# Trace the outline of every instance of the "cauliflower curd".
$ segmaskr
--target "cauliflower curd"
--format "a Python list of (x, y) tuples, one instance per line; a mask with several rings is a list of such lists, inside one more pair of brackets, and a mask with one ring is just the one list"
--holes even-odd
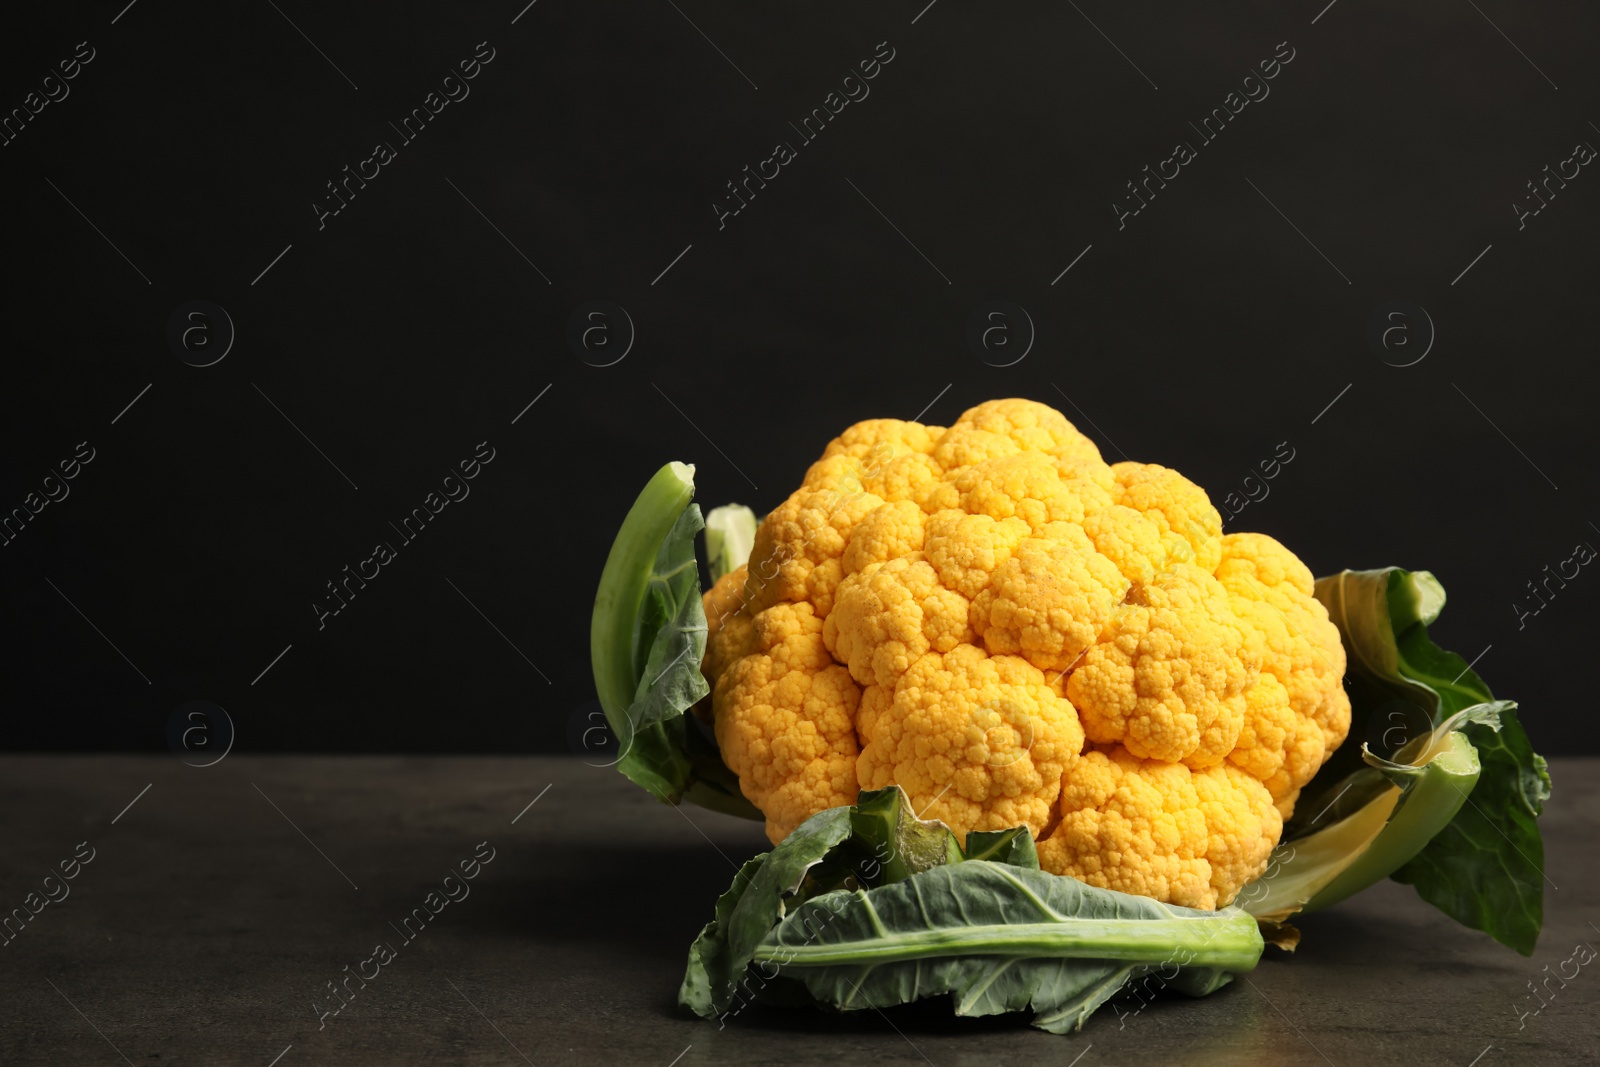
[(703, 595), (710, 632), (702, 669), (712, 686), (711, 713), (722, 754), (777, 843), (816, 811), (854, 803), (860, 790), (900, 784), (920, 817), (945, 821), (957, 835), (1028, 825), (1044, 869), (1098, 886), (1201, 909), (1222, 907), (1263, 870), (1297, 795), (1349, 731), (1350, 705), (1342, 685), (1346, 653), (1301, 561), (1270, 536), (1221, 532), (1221, 518), (1202, 489), (1168, 467), (1132, 462), (1106, 465), (1094, 443), (1048, 405), (1013, 398), (980, 404), (947, 429), (893, 420), (858, 422), (832, 441), (796, 491), (761, 522), (750, 559)]

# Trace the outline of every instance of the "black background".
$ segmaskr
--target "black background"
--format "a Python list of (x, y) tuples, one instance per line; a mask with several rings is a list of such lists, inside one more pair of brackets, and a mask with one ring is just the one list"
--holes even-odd
[[(53, 4), (0, 38), (0, 108), (10, 111), (84, 40), (96, 57), (0, 154), (7, 259), (0, 507), (9, 512), (85, 439), (97, 458), (0, 553), (6, 745), (16, 748), (161, 749), (168, 717), (184, 700), (215, 700), (234, 718), (239, 750), (564, 751), (568, 720), (592, 699), (586, 636), (593, 591), (610, 539), (639, 486), (669, 458), (697, 463), (700, 501), (774, 506), (833, 434), (862, 417), (916, 417), (944, 426), (981, 399), (1023, 395), (1060, 407), (1107, 455), (1175, 465), (1221, 500), (1284, 440), (1296, 458), (1229, 526), (1278, 536), (1318, 571), (1394, 564), (1434, 570), (1451, 594), (1434, 637), (1472, 659), (1498, 693), (1519, 699), (1536, 746), (1551, 753), (1600, 751), (1588, 690), (1600, 580), (1586, 569), (1520, 629), (1513, 602), (1582, 540), (1600, 545), (1593, 475), (1593, 301), (1600, 180), (1589, 166), (1520, 231), (1512, 204), (1580, 141), (1598, 144), (1593, 8), (1534, 10), (1504, 3), (1081, 5), (654, 3), (439, 5), (176, 4)], [(497, 458), (322, 631), (311, 603), (484, 440)], [(895, 59), (723, 230), (710, 205), (885, 40)], [(1123, 230), (1110, 205), (1249, 74), (1282, 41), (1295, 59)], [(198, 298), (224, 306), (238, 333), (228, 357), (207, 369), (185, 365), (165, 341), (173, 309)], [(994, 298), (1026, 307), (1038, 337), (1024, 361), (995, 369), (967, 349), (968, 316)], [(638, 339), (620, 364), (586, 366), (565, 342), (572, 309), (600, 298), (626, 307)], [(1438, 338), (1420, 364), (1390, 367), (1365, 341), (1373, 310), (1398, 299), (1425, 306)], [(484, 40), (495, 59), (407, 146), (390, 129)], [(312, 204), (383, 140), (398, 156), (320, 232)]]

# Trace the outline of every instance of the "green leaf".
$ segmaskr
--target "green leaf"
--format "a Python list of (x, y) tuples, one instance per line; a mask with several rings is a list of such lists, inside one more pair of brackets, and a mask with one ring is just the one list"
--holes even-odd
[(965, 848), (965, 860), (984, 860), (1004, 863), (1035, 870), (1039, 869), (1039, 861), (1035, 843), (1030, 830), (1026, 825), (1001, 831), (972, 831), (968, 833)]
[(713, 509), (706, 518), (706, 531), (705, 536), (710, 576), (713, 583), (725, 575), (746, 563), (752, 550), (758, 522), (752, 510), (744, 505), (728, 504)]
[[(1058, 1033), (1080, 1028), (1087, 1017), (1132, 978), (1159, 969), (1169, 981), (1190, 967), (1230, 974), (1253, 969), (1264, 947), (1255, 919), (1238, 908), (1202, 912), (1096, 888), (1070, 878), (988, 861), (968, 861), (931, 868), (897, 883), (868, 890), (838, 890), (807, 901), (779, 923), (754, 951), (754, 965), (800, 981), (816, 1000), (835, 1009), (877, 1008), (950, 993), (957, 1015), (988, 1015), (1032, 1008), (1037, 1026)], [(1226, 981), (1214, 973), (1182, 988), (1210, 991)]]
[(852, 837), (833, 859), (848, 866), (863, 884), (878, 885), (899, 881), (923, 870), (961, 859), (961, 852), (953, 835), (944, 823), (934, 820), (921, 820), (913, 813), (908, 795), (897, 785), (888, 788), (861, 793), (851, 810)]
[(1481, 930), (1524, 955), (1532, 956), (1542, 924), (1545, 875), (1542, 839), (1536, 821), (1551, 791), (1546, 761), (1534, 753), (1513, 710), (1502, 715), (1497, 729), (1489, 724), (1468, 729), (1483, 769), (1477, 788), (1457, 817), (1408, 863), (1393, 874), (1394, 880), (1414, 885), (1422, 897), (1467, 926)]
[[(1551, 790), (1546, 761), (1533, 751), (1512, 702), (1494, 702), (1489, 689), (1463, 658), (1434, 645), (1426, 631), (1446, 603), (1442, 585), (1429, 572), (1389, 569), (1345, 572), (1317, 581), (1316, 592), (1340, 630), (1349, 658), (1347, 680), (1353, 707), (1352, 736), (1372, 736), (1376, 717), (1406, 720), (1406, 709), (1437, 728), (1465, 709), (1493, 703), (1493, 716), (1469, 716), (1458, 728), (1475, 750), (1481, 768), (1476, 786), (1444, 828), (1418, 845), (1415, 854), (1392, 874), (1397, 881), (1413, 884), (1423, 898), (1466, 925), (1480, 930), (1527, 956), (1532, 953), (1543, 920), (1543, 844), (1536, 821)], [(1304, 790), (1294, 823), (1286, 831), (1287, 840), (1311, 830), (1298, 813), (1318, 809), (1361, 769), (1353, 765), (1360, 749), (1347, 743)]]
[(715, 906), (713, 921), (705, 926), (691, 945), (687, 970), (679, 992), (679, 1003), (703, 1015), (715, 1014), (718, 998), (714, 990), (732, 987), (748, 962), (748, 958), (736, 962), (730, 941), (725, 933), (739, 904), (764, 867), (769, 854), (763, 853), (746, 862), (738, 871), (731, 887), (720, 896)]
[(897, 785), (878, 790), (863, 791), (850, 811), (851, 834), (827, 855), (810, 873), (806, 887), (806, 898), (838, 888), (874, 887), (897, 882), (937, 866), (971, 860), (986, 860), (1039, 869), (1037, 854), (1029, 827), (1021, 826), (1001, 831), (974, 831), (969, 834), (965, 852), (946, 824), (937, 820), (922, 820), (915, 815), (908, 794)]
[(701, 600), (694, 538), (703, 525), (698, 505), (685, 506), (660, 546), (638, 615), (635, 654), (644, 658), (637, 671), (638, 681), (628, 711), (628, 724), (636, 730), (679, 715), (709, 693), (709, 686), (699, 669), (708, 630)]
[(692, 503), (693, 467), (670, 462), (652, 478), (631, 508), (613, 544), (601, 578), (591, 622), (591, 658), (597, 693), (622, 752), (615, 764), (619, 771), (663, 801), (676, 804), (686, 799), (714, 809), (758, 819), (762, 816), (740, 793), (736, 777), (723, 765), (709, 732), (685, 712), (710, 691), (700, 670), (707, 634), (695, 550), (695, 537), (703, 525), (698, 506)]
[(789, 835), (772, 853), (764, 854), (746, 863), (736, 876), (733, 886), (718, 900), (714, 920), (703, 929), (691, 947), (688, 967), (678, 995), (680, 1004), (710, 1019), (726, 1012), (735, 1001), (755, 996), (745, 973), (758, 945), (775, 923), (783, 919), (811, 869), (851, 833), (850, 808), (837, 807), (814, 815)]
[(729, 1016), (751, 1002), (827, 1005), (841, 1010), (881, 1007), (951, 992), (959, 1014), (978, 1015), (1033, 1008), (1036, 1026), (1059, 1033), (1074, 1029), (1130, 980), (1138, 978), (1196, 996), (1211, 992), (1256, 963), (1264, 945), (1254, 920), (1236, 907), (1223, 912), (1193, 911), (1093, 887), (1040, 871), (1028, 828), (970, 834), (965, 855), (944, 823), (917, 819), (902, 788), (865, 792), (856, 806), (830, 809), (807, 821), (755, 867), (748, 865), (692, 948), (679, 1001), (705, 1017)]

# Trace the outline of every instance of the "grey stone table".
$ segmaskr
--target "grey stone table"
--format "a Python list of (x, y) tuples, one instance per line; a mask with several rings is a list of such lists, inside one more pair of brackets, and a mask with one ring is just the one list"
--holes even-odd
[[(0, 908), (39, 907), (24, 926), (13, 920), (0, 953), (0, 1063), (97, 1065), (524, 1064), (935, 1064), (1045, 1063), (1086, 1067), (1115, 1064), (1478, 1064), (1600, 1063), (1600, 966), (1570, 963), (1579, 944), (1600, 945), (1600, 866), (1592, 846), (1600, 813), (1600, 761), (1555, 761), (1555, 795), (1545, 818), (1549, 878), (1546, 931), (1531, 961), (1454, 924), (1393, 882), (1304, 922), (1305, 944), (1292, 958), (1272, 949), (1254, 974), (1207, 999), (1160, 998), (1141, 1012), (1102, 1012), (1079, 1034), (1064, 1038), (1033, 1031), (1022, 1017), (956, 1020), (938, 1003), (846, 1016), (752, 1008), (720, 1028), (674, 1006), (686, 948), (741, 860), (765, 846), (758, 826), (697, 809), (678, 811), (655, 803), (616, 774), (563, 758), (249, 757), (237, 754), (201, 770), (164, 757), (0, 757)], [(426, 926), (402, 921), (433, 894), (438, 913)], [(44, 883), (64, 861), (76, 877)], [(464, 861), (475, 878), (445, 881)], [(394, 950), (386, 962), (372, 954), (379, 942)], [(349, 991), (343, 1007), (328, 985)]]

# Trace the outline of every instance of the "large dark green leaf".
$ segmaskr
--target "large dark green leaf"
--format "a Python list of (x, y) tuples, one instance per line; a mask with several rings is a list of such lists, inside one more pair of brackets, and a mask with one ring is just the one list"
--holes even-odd
[[(1241, 910), (1199, 911), (1092, 887), (1073, 879), (990, 861), (966, 861), (928, 869), (899, 882), (869, 890), (837, 890), (810, 900), (779, 923), (754, 951), (754, 963), (800, 981), (817, 1001), (840, 1010), (897, 1004), (950, 993), (957, 1015), (985, 1015), (1033, 1009), (1037, 1026), (1059, 1033), (1075, 1029), (1130, 978), (1161, 968), (1168, 981), (1187, 968), (1234, 973), (1254, 968), (1263, 946), (1255, 920)], [(1207, 991), (1222, 984), (1213, 973), (1197, 981)]]
[(795, 903), (810, 870), (851, 834), (850, 808), (831, 808), (814, 816), (797, 828), (772, 853), (764, 854), (746, 863), (717, 904), (713, 921), (703, 928), (691, 947), (688, 966), (679, 993), (679, 1002), (704, 1017), (717, 1017), (737, 1001), (753, 999), (755, 994), (746, 972), (758, 944)]
[(1150, 974), (1153, 986), (1203, 996), (1255, 965), (1263, 945), (1255, 920), (1235, 907), (1221, 912), (1197, 911), (1093, 887), (1040, 871), (1028, 828), (970, 834), (965, 854), (944, 824), (915, 818), (903, 789), (895, 788), (864, 793), (855, 807), (830, 809), (808, 820), (772, 852), (745, 867), (692, 948), (679, 1001), (707, 1018), (735, 1014), (748, 1002), (824, 1004), (842, 1010), (890, 1005), (950, 993), (960, 1014), (979, 1015), (1033, 1008), (1036, 1025), (1056, 1033), (1073, 1030), (1132, 978)]
[[(1425, 899), (1469, 927), (1480, 929), (1525, 955), (1532, 953), (1543, 920), (1543, 844), (1536, 821), (1551, 790), (1546, 761), (1533, 751), (1511, 702), (1494, 702), (1498, 714), (1466, 723), (1461, 729), (1476, 750), (1481, 769), (1477, 784), (1451, 822), (1392, 876), (1398, 881), (1413, 884)], [(1494, 701), (1487, 686), (1460, 656), (1439, 648), (1428, 638), (1427, 627), (1444, 607), (1444, 589), (1430, 573), (1391, 569), (1343, 572), (1317, 581), (1316, 593), (1339, 628), (1348, 652), (1354, 738), (1373, 734), (1372, 717), (1410, 704), (1435, 727), (1464, 709)], [(1313, 808), (1345, 778), (1346, 762), (1331, 761), (1306, 789), (1301, 802)]]

